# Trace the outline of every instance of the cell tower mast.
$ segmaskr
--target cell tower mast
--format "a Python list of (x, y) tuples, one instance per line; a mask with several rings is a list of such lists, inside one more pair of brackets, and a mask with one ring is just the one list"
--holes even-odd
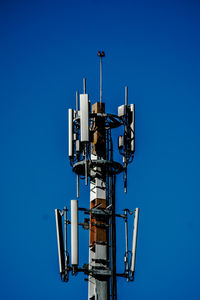
[[(118, 115), (106, 113), (103, 100), (102, 79), (102, 60), (105, 55), (103, 51), (99, 51), (98, 55), (100, 58), (100, 101), (95, 103), (91, 106), (89, 96), (86, 92), (86, 79), (83, 80), (83, 94), (76, 93), (76, 110), (68, 109), (68, 153), (73, 172), (77, 175), (77, 198), (79, 198), (79, 190), (80, 178), (85, 178), (85, 185), (88, 185), (88, 178), (90, 189), (90, 204), (89, 208), (80, 208), (78, 205), (78, 200), (71, 200), (71, 220), (67, 220), (67, 206), (61, 212), (60, 208), (55, 210), (56, 220), (59, 261), (60, 274), (63, 281), (68, 281), (70, 272), (74, 275), (81, 271), (88, 276), (88, 300), (117, 300), (117, 276), (123, 277), (130, 281), (134, 280), (136, 246), (137, 240), (137, 230), (139, 209), (135, 208), (135, 213), (133, 233), (133, 242), (132, 251), (128, 251), (128, 215), (134, 214), (126, 208), (122, 214), (117, 214), (115, 210), (115, 191), (116, 175), (122, 172), (124, 173), (124, 192), (127, 193), (127, 166), (134, 159), (135, 145), (135, 108), (134, 104), (128, 105), (128, 88), (125, 86), (125, 104), (118, 107)], [(116, 268), (116, 217), (123, 218), (125, 223), (125, 240), (124, 273), (117, 273)], [(78, 225), (89, 230), (89, 263), (79, 267)], [(122, 163), (113, 160), (113, 151), (112, 130), (123, 126), (123, 135), (118, 136), (118, 149), (123, 158)], [(69, 255), (67, 244), (68, 238), (68, 225), (71, 225), (71, 255)], [(79, 214), (86, 214), (90, 218), (85, 218), (83, 222), (79, 223)], [(64, 228), (64, 240), (63, 237), (63, 226)], [(61, 220), (64, 215), (64, 222)]]

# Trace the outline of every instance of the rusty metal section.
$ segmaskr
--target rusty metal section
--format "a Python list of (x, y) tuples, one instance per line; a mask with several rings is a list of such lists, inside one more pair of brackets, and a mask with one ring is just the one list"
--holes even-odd
[[(92, 133), (91, 154), (98, 158), (105, 158), (106, 154), (106, 141), (104, 121), (103, 121), (97, 117), (94, 117), (91, 127)], [(106, 216), (94, 216), (91, 212), (90, 219), (90, 246), (93, 246), (98, 243), (105, 244), (105, 246), (107, 242), (108, 230), (108, 220)], [(97, 194), (97, 198), (93, 199), (90, 203), (90, 209), (97, 207), (100, 209), (105, 209), (107, 205), (106, 200), (106, 193), (104, 198), (98, 198), (98, 192)], [(92, 105), (92, 113), (105, 113), (105, 104), (103, 103), (97, 102)], [(94, 173), (98, 173), (98, 177), (102, 178), (102, 182), (104, 182), (105, 174), (102, 173), (105, 172), (99, 167), (94, 169)]]

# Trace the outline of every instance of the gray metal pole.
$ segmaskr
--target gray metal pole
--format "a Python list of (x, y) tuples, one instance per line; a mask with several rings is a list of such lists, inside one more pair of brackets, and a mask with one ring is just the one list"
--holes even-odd
[(102, 103), (102, 57), (100, 57), (100, 103)]
[(128, 87), (126, 85), (125, 90), (125, 105), (128, 105)]
[(83, 94), (86, 94), (86, 78), (83, 78)]
[[(79, 105), (79, 93), (80, 92), (76, 91), (76, 111), (78, 115)], [(79, 198), (79, 175), (77, 175), (77, 198)]]
[[(67, 247), (67, 207), (64, 207), (64, 243), (65, 259), (65, 269), (66, 271), (69, 263), (69, 257)], [(68, 281), (68, 271), (66, 272), (65, 270), (64, 279), (66, 281)]]
[(77, 197), (78, 199), (80, 195), (79, 190), (79, 175), (77, 175)]
[(87, 163), (87, 146), (85, 143), (85, 185), (88, 185), (88, 169), (87, 166), (88, 168)]
[(126, 248), (125, 255), (125, 272), (128, 272), (129, 271), (128, 258), (128, 223), (127, 216), (128, 218), (127, 210), (125, 210), (125, 248), (126, 246), (125, 250)]
[(115, 175), (112, 175), (110, 179), (110, 186), (112, 211), (111, 224), (111, 274), (112, 272), (111, 281), (111, 298), (112, 300), (116, 300), (117, 298), (117, 291), (116, 272), (116, 232), (115, 213)]
[(65, 235), (65, 259), (67, 256), (67, 209), (68, 208), (64, 207), (64, 221)]
[(76, 91), (76, 109), (77, 113), (79, 109), (79, 93), (80, 92)]
[[(127, 165), (126, 156), (124, 156), (124, 193), (127, 193)], [(125, 104), (127, 107), (128, 103), (128, 88), (126, 85), (125, 90)], [(127, 126), (126, 124), (125, 126), (125, 136), (127, 139), (127, 134), (128, 134), (127, 130)], [(125, 149), (125, 154), (127, 151), (127, 142), (126, 140)], [(126, 119), (126, 123), (127, 125), (127, 120)], [(126, 117), (127, 119), (127, 115), (126, 113)]]

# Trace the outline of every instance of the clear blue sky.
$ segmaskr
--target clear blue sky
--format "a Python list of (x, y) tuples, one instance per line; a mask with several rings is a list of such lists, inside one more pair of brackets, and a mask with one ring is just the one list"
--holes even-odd
[[(65, 1), (10, 1), (0, 0), (0, 152), (0, 197), (1, 201), (0, 218), (0, 296), (1, 300), (20, 299), (87, 299), (87, 282), (83, 281), (84, 276), (71, 277), (68, 285), (60, 282), (58, 264), (54, 210), (69, 204), (69, 200), (75, 198), (75, 180), (67, 159), (67, 107), (75, 107), (75, 91), (82, 88), (82, 78), (87, 76), (87, 88), (92, 102), (98, 100), (99, 92), (99, 64), (96, 51), (104, 50), (106, 54), (104, 62), (104, 97), (107, 111), (117, 113), (117, 108), (124, 100), (124, 86), (129, 85), (129, 102), (136, 104), (136, 150), (134, 163), (129, 167), (128, 195), (123, 194), (121, 176), (117, 181), (117, 209), (119, 213), (123, 207), (141, 207), (136, 268), (136, 279), (134, 283), (127, 283), (121, 278), (118, 282), (118, 299), (153, 300), (200, 299), (200, 220), (199, 216), (200, 202), (199, 174), (200, 170), (200, 141), (199, 137), (200, 95), (200, 5), (199, 1)], [(123, 271), (124, 231), (123, 223), (118, 223), (118, 263), (118, 271)], [(88, 232), (81, 232), (80, 263), (86, 263), (88, 254)], [(88, 207), (89, 203), (89, 193), (82, 184), (81, 189), (80, 206)]]

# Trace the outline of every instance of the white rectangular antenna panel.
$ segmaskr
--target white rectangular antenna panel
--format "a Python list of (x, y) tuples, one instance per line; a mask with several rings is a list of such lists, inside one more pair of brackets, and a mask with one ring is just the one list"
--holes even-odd
[(137, 238), (138, 224), (139, 208), (136, 208), (135, 211), (134, 223), (133, 236), (132, 254), (131, 265), (131, 270), (132, 276), (133, 276), (135, 269), (135, 262), (136, 254)]
[(64, 272), (65, 268), (64, 248), (63, 238), (62, 223), (62, 217), (59, 209), (55, 209), (56, 226), (57, 232), (57, 240), (58, 248), (59, 264), (59, 268), (61, 275)]
[(71, 200), (71, 262), (72, 266), (76, 265), (77, 266), (79, 262), (78, 251), (78, 200)]
[(73, 109), (68, 109), (68, 153), (69, 157), (72, 157), (73, 155)]
[(80, 138), (81, 142), (89, 142), (89, 105), (88, 94), (80, 94)]
[(126, 115), (127, 107), (126, 105), (122, 105), (118, 107), (118, 116), (121, 117)]
[(130, 125), (131, 131), (131, 152), (134, 152), (135, 150), (135, 104), (131, 104), (130, 107), (130, 109), (132, 113), (132, 120)]

